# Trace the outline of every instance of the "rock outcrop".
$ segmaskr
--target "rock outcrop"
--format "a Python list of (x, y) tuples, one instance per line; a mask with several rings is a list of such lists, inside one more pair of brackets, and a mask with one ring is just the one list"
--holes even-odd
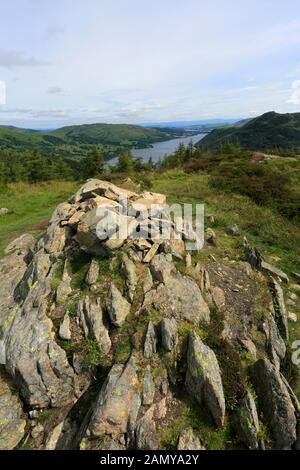
[(125, 366), (119, 365), (114, 365), (109, 374), (99, 394), (88, 428), (88, 430), (92, 437), (96, 437), (108, 435), (118, 436), (126, 434), (131, 426), (135, 424), (141, 403), (139, 388), (139, 383), (137, 373), (137, 367), (136, 360), (132, 357)]
[[(288, 344), (289, 330), (287, 304), (297, 309), (298, 295), (289, 291), (285, 302), (287, 277), (281, 270), (265, 263), (261, 253), (243, 240), (247, 262), (240, 261), (240, 251), (235, 259), (220, 255), (222, 237), (240, 236), (239, 228), (232, 224), (223, 234), (215, 227), (206, 231), (204, 251), (199, 253), (204, 241), (194, 230), (192, 224), (169, 214), (165, 195), (124, 189), (106, 181), (90, 179), (70, 199), (55, 209), (44, 235), (37, 240), (27, 233), (9, 244), (0, 263), (0, 449), (15, 449), (28, 442), (33, 449), (125, 450), (129, 449), (154, 450), (160, 449), (197, 450), (214, 447), (208, 438), (223, 427), (218, 437), (219, 447), (299, 449), (300, 422), (297, 396), (284, 376), (289, 352)], [(234, 435), (230, 443), (224, 438), (230, 430)], [(211, 213), (207, 219), (212, 225), (216, 219)], [(263, 442), (261, 430), (271, 437)]]
[(200, 406), (206, 405), (212, 416), (217, 427), (223, 426), (225, 417), (225, 401), (222, 382), (219, 365), (216, 357), (213, 351), (200, 340), (195, 333), (190, 333), (189, 338), (187, 361), (186, 388), (189, 393), (193, 396)]
[(266, 359), (261, 359), (255, 365), (253, 375), (258, 395), (261, 402), (264, 414), (269, 424), (275, 440), (276, 449), (289, 450), (296, 441), (296, 430), (297, 422), (293, 403), (288, 390), (283, 380), (279, 371)]

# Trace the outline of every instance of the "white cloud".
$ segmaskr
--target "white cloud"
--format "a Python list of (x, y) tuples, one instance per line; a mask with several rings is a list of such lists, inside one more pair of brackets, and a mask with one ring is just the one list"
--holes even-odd
[(52, 86), (47, 89), (47, 93), (50, 94), (54, 95), (57, 94), (61, 94), (63, 92), (62, 88), (61, 88), (57, 86)]

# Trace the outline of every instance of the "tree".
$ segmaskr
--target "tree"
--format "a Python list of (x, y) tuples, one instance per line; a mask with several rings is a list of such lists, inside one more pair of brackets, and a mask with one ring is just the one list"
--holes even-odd
[(105, 162), (103, 156), (103, 155), (95, 145), (87, 154), (82, 160), (82, 173), (85, 178), (89, 178), (94, 176), (100, 173), (103, 173), (104, 169)]
[(124, 151), (119, 155), (118, 159), (118, 163), (116, 169), (118, 172), (125, 173), (132, 173), (134, 169), (134, 161), (130, 151)]
[(184, 161), (187, 161), (192, 159), (194, 155), (194, 145), (192, 139), (190, 139), (189, 143), (186, 148), (185, 150)]

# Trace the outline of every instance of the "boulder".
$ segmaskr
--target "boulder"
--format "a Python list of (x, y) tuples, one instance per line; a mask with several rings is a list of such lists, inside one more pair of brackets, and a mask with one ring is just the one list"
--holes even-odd
[(131, 306), (127, 300), (123, 297), (121, 293), (112, 282), (110, 285), (108, 296), (106, 302), (106, 306), (109, 317), (111, 321), (114, 326), (119, 327), (125, 322), (126, 318), (130, 312)]
[(79, 301), (77, 309), (77, 314), (79, 318), (84, 331), (86, 337), (97, 341), (101, 350), (104, 354), (108, 353), (111, 347), (111, 342), (108, 329), (104, 324), (103, 319), (103, 313), (99, 297), (92, 301), (87, 295), (83, 300)]
[(258, 440), (258, 434), (260, 429), (258, 415), (254, 399), (250, 392), (251, 391), (247, 391), (246, 396), (242, 399), (233, 415), (232, 419), (232, 423), (238, 437), (241, 442), (249, 449), (253, 450), (258, 449), (259, 445)]
[(189, 335), (187, 359), (186, 388), (192, 397), (193, 396), (200, 406), (206, 406), (210, 412), (217, 427), (223, 426), (225, 417), (225, 401), (221, 376), (219, 365), (216, 357), (213, 351), (202, 342), (194, 332)]
[(137, 373), (137, 365), (135, 359), (132, 357), (125, 366), (116, 364), (112, 368), (105, 382), (102, 387), (96, 402), (88, 428), (89, 433), (94, 437), (98, 437), (108, 435), (122, 435), (128, 431), (129, 426), (134, 426), (141, 405), (141, 401), (139, 393), (139, 383)]
[(148, 359), (149, 359), (156, 353), (157, 347), (157, 338), (155, 329), (153, 324), (151, 320), (148, 325), (144, 343), (144, 357)]
[(103, 181), (95, 179), (89, 179), (77, 192), (75, 195), (70, 198), (69, 202), (72, 204), (78, 203), (86, 200), (94, 196), (102, 196), (108, 199), (117, 201), (121, 198), (126, 198), (131, 199), (136, 198), (139, 196), (132, 192), (118, 187), (111, 183), (107, 181)]
[(171, 272), (175, 272), (176, 269), (173, 263), (171, 255), (159, 254), (152, 259), (150, 266), (151, 273), (154, 280), (161, 282), (166, 282), (167, 280), (170, 276)]
[(205, 323), (209, 323), (210, 319), (210, 311), (208, 306), (204, 300), (200, 290), (196, 282), (192, 279), (176, 272), (171, 275), (166, 277), (164, 273), (164, 284), (160, 284), (156, 289), (153, 289), (145, 295), (144, 307), (152, 307), (161, 313), (164, 317), (173, 317), (179, 320), (187, 321), (197, 325), (201, 322)]
[(176, 347), (178, 339), (178, 328), (176, 320), (174, 318), (168, 319), (170, 318), (164, 318), (161, 323), (160, 325), (161, 337), (162, 345), (165, 350), (170, 352), (171, 351)]
[(200, 441), (200, 440), (193, 430), (192, 428), (185, 428), (180, 434), (177, 446), (177, 450), (184, 451), (192, 451), (205, 450)]
[(171, 237), (169, 240), (165, 240), (162, 245), (161, 248), (164, 253), (173, 255), (175, 258), (179, 259), (183, 259), (183, 258), (185, 254), (185, 245), (184, 241), (180, 238), (175, 238)]
[(269, 360), (265, 358), (256, 362), (253, 368), (253, 378), (258, 396), (261, 404), (264, 415), (272, 432), (276, 449), (285, 450), (290, 450), (296, 439), (296, 428), (297, 422), (294, 407), (288, 390), (284, 382), (281, 377), (280, 373), (276, 368)]
[(59, 333), (59, 337), (63, 340), (71, 340), (70, 320), (69, 314), (67, 312), (66, 314), (61, 325), (60, 324)]

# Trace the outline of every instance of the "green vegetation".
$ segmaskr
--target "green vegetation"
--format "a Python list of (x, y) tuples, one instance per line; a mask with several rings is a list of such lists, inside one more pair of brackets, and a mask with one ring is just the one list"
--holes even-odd
[(242, 122), (237, 125), (215, 129), (212, 133), (206, 136), (198, 145), (205, 149), (215, 150), (225, 143), (232, 143), (239, 146), (243, 149), (262, 151), (270, 151), (279, 153), (300, 154), (300, 113), (283, 114), (279, 114), (275, 112), (268, 112), (256, 118)]
[(40, 235), (45, 229), (49, 219), (53, 211), (58, 204), (66, 200), (78, 187), (78, 183), (52, 181), (43, 183), (29, 185), (25, 183), (18, 183), (0, 186), (0, 207), (7, 207), (12, 213), (0, 217), (0, 255), (4, 253), (2, 251), (12, 239), (16, 238), (26, 232), (29, 232), (36, 236)]
[(77, 156), (81, 157), (87, 153), (92, 145), (97, 145), (105, 146), (107, 151), (113, 156), (118, 148), (131, 148), (135, 147), (140, 148), (146, 147), (154, 143), (177, 137), (183, 134), (183, 130), (147, 128), (135, 125), (117, 124), (92, 124), (86, 125), (70, 126), (47, 132), (11, 127), (0, 126), (0, 150), (8, 150), (15, 151), (21, 154), (27, 151), (37, 150), (45, 155), (53, 157), (72, 157)]
[(168, 423), (161, 428), (159, 434), (160, 448), (170, 450), (176, 449), (179, 436), (182, 430), (187, 428), (192, 427), (200, 439), (205, 448), (209, 450), (224, 450), (232, 447), (232, 438), (229, 425), (226, 421), (224, 428), (217, 430), (214, 426), (211, 417), (206, 409), (195, 405), (193, 401), (185, 396), (181, 398), (181, 404), (177, 413)]

